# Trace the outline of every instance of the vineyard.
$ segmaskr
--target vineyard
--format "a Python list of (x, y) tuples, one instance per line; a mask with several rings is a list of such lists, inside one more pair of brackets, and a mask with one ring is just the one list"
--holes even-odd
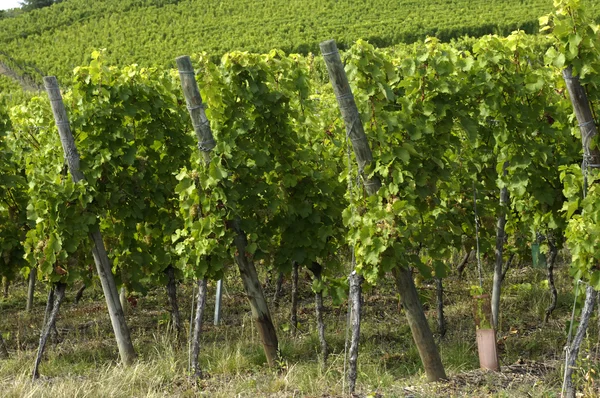
[[(166, 28), (174, 14), (184, 21), (187, 2), (149, 1), (144, 13), (127, 2), (101, 2), (52, 17), (66, 2), (0, 22), (34, 27), (2, 31), (14, 62), (58, 74), (28, 83), (44, 85), (39, 95), (0, 96), (0, 273), (3, 283), (0, 325), (0, 388), (12, 396), (116, 396), (272, 395), (277, 396), (444, 396), (444, 389), (457, 386), (456, 395), (507, 393), (511, 397), (524, 391), (489, 381), (501, 378), (548, 384), (534, 392), (540, 396), (598, 395), (597, 326), (591, 321), (600, 284), (598, 169), (597, 114), (600, 104), (600, 26), (594, 21), (596, 9), (576, 0), (556, 0), (554, 9), (540, 11), (523, 1), (519, 9), (540, 13), (541, 36), (520, 31), (444, 42), (437, 37), (381, 50), (367, 40), (350, 41), (362, 31), (343, 26), (338, 49), (336, 30), (313, 30), (306, 56), (277, 50), (260, 53), (232, 50), (253, 45), (222, 42), (188, 58), (164, 36), (159, 49), (151, 43), (142, 55), (118, 46), (90, 51), (96, 43), (80, 33), (64, 52), (36, 40), (54, 40), (61, 31), (99, 24), (95, 37), (109, 37), (110, 25), (126, 14), (131, 28), (151, 27), (149, 9), (162, 8), (157, 23)], [(208, 3), (203, 11), (214, 18), (246, 9), (228, 9), (221, 3)], [(398, 9), (371, 2), (376, 20)], [(489, 382), (474, 382), (463, 373), (479, 366), (491, 372), (476, 374)], [(257, 45), (258, 52), (275, 45), (295, 51), (301, 48), (281, 41)], [(382, 44), (397, 43), (390, 30), (382, 29)], [(20, 58), (36, 49), (36, 64)], [(247, 34), (230, 36), (252, 38), (252, 30), (240, 22)], [(310, 2), (292, 2), (290, 7), (310, 7)], [(103, 377), (116, 383), (102, 391)], [(190, 28), (197, 40), (207, 34)], [(139, 375), (157, 373), (153, 382)], [(86, 387), (75, 391), (78, 376)], [(214, 308), (214, 325), (207, 321)]]
[[(19, 73), (27, 73), (41, 86), (41, 75), (55, 75), (62, 80), (69, 78), (74, 67), (90, 62), (89, 53), (100, 48), (107, 48), (107, 60), (116, 65), (138, 64), (142, 66), (172, 67), (174, 58), (180, 54), (204, 52), (216, 57), (233, 50), (241, 50), (264, 53), (274, 48), (305, 54), (318, 51), (318, 42), (334, 37), (341, 48), (349, 48), (355, 41), (362, 39), (380, 47), (413, 42), (432, 35), (444, 41), (465, 36), (479, 36), (492, 33), (506, 35), (518, 28), (530, 33), (538, 33), (538, 17), (552, 11), (552, 0), (512, 0), (506, 1), (462, 0), (393, 1), (377, 0), (359, 2), (347, 1), (299, 0), (291, 1), (275, 0), (256, 2), (241, 1), (153, 0), (137, 1), (103, 0), (67, 0), (53, 6), (0, 20), (0, 62), (14, 66)], [(582, 0), (590, 16), (600, 18), (600, 8), (595, 0)], [(0, 87), (8, 90), (10, 83), (3, 77)]]

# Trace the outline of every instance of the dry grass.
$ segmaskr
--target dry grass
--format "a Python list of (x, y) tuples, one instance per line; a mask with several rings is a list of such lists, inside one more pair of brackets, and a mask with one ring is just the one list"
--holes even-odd
[[(285, 332), (288, 308), (286, 296), (274, 313), (279, 332), (281, 349), (286, 362), (281, 373), (268, 369), (248, 308), (236, 279), (227, 280), (228, 291), (224, 296), (224, 315), (222, 325), (215, 327), (207, 320), (201, 351), (202, 365), (209, 377), (197, 383), (188, 378), (188, 353), (185, 338), (178, 340), (168, 332), (168, 312), (163, 290), (158, 289), (138, 299), (138, 306), (129, 312), (128, 319), (139, 358), (135, 365), (126, 368), (118, 365), (118, 356), (100, 291), (96, 288), (86, 292), (84, 301), (77, 305), (67, 301), (62, 309), (59, 321), (60, 341), (49, 346), (41, 367), (42, 379), (31, 383), (30, 377), (44, 306), (45, 292), (40, 291), (32, 314), (23, 312), (25, 291), (24, 284), (13, 286), (10, 298), (0, 300), (0, 324), (11, 353), (11, 359), (0, 361), (0, 397), (191, 397), (198, 396), (223, 397), (344, 397), (344, 355), (346, 306), (334, 307), (329, 302), (326, 317), (328, 339), (333, 352), (326, 368), (319, 365), (319, 345), (314, 328), (313, 303), (308, 282), (303, 282), (300, 312), (300, 333), (296, 338)], [(489, 397), (553, 397), (560, 393), (562, 348), (565, 343), (565, 325), (570, 313), (571, 294), (568, 276), (559, 277), (560, 297), (555, 316), (548, 325), (542, 325), (542, 316), (549, 299), (540, 270), (511, 270), (502, 303), (502, 321), (499, 335), (502, 365), (506, 368), (521, 361), (525, 375), (512, 377), (509, 371), (502, 374), (486, 374), (477, 370), (478, 364), (468, 282), (451, 278), (446, 280), (446, 310), (448, 333), (439, 346), (451, 382), (427, 384), (407, 325), (402, 314), (398, 312), (397, 298), (391, 286), (383, 285), (372, 289), (366, 294), (357, 390), (364, 396), (409, 397)], [(595, 350), (596, 328), (594, 324), (584, 350), (581, 370), (577, 372), (577, 381), (587, 395), (597, 393)], [(432, 286), (424, 285), (421, 290), (425, 307), (435, 329), (435, 317)], [(182, 316), (188, 318), (191, 292), (190, 286), (180, 285)], [(213, 303), (209, 300), (206, 312), (211, 312)], [(531, 363), (544, 365), (545, 372)]]

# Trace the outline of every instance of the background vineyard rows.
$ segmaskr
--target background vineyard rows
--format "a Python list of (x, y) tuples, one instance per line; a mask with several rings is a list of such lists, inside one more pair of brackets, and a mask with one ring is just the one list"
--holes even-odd
[[(109, 0), (97, 1), (69, 0), (47, 8), (0, 20), (0, 61), (16, 63), (40, 82), (40, 73), (66, 79), (75, 66), (88, 62), (91, 50), (107, 47), (109, 60), (118, 65), (130, 64), (171, 66), (175, 56), (185, 53), (207, 52), (215, 57), (234, 49), (263, 53), (275, 48), (304, 54), (317, 51), (317, 42), (335, 37), (341, 48), (346, 48), (359, 39), (365, 39), (380, 47), (413, 42), (426, 36), (435, 36), (445, 41), (465, 35), (478, 36), (490, 33), (507, 34), (518, 27), (531, 34), (538, 31), (537, 17), (552, 10), (552, 0), (510, 0), (506, 1), (462, 0), (392, 1), (388, 0), (352, 1), (296, 0), (292, 1), (274, 0), (257, 2), (235, 1), (186, 1), (164, 0), (127, 1)], [(594, 0), (585, 0), (584, 5), (592, 16), (600, 16), (600, 5)], [(0, 78), (3, 91), (9, 90), (10, 84), (6, 78)]]

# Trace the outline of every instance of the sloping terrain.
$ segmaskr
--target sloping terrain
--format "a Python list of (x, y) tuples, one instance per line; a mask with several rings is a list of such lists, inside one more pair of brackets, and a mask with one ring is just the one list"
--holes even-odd
[[(289, 52), (302, 52), (317, 51), (319, 41), (335, 38), (342, 48), (360, 39), (366, 39), (381, 47), (418, 40), (430, 34), (445, 40), (465, 35), (479, 36), (490, 33), (506, 34), (517, 28), (533, 33), (538, 31), (538, 17), (552, 10), (552, 0), (507, 0), (503, 1), (471, 0), (398, 0), (351, 1), (347, 0), (271, 0), (258, 2), (246, 0), (146, 0), (142, 1), (126, 0), (67, 0), (58, 4), (0, 21), (0, 48), (22, 65), (35, 66), (45, 74), (64, 78), (76, 66), (89, 61), (89, 55), (94, 49), (105, 48), (113, 61), (121, 65), (135, 63), (142, 65), (172, 65), (175, 57), (185, 53), (207, 52), (216, 56), (232, 50), (245, 50), (264, 53), (276, 47)], [(583, 0), (591, 14), (600, 16), (600, 4), (591, 0)]]

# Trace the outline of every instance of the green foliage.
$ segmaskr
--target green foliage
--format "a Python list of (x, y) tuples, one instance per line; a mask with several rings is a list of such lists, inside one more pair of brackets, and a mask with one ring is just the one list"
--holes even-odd
[[(571, 66), (573, 75), (578, 77), (581, 84), (586, 91), (594, 117), (600, 95), (597, 90), (600, 85), (600, 61), (597, 56), (600, 45), (600, 26), (592, 21), (585, 9), (578, 0), (555, 0), (555, 12), (540, 19), (544, 31), (553, 37), (553, 46), (546, 52), (545, 60), (559, 72), (564, 68)], [(599, 198), (600, 193), (597, 184), (598, 168), (587, 168), (582, 172), (577, 164), (561, 167), (561, 180), (564, 194), (567, 199), (562, 208), (568, 220), (566, 231), (566, 243), (572, 255), (571, 271), (575, 278), (589, 282), (596, 290), (600, 289), (600, 259), (597, 248), (599, 234), (598, 219), (600, 215)], [(573, 135), (580, 139), (581, 135), (577, 128), (573, 128)], [(584, 174), (588, 175), (588, 187), (584, 186)], [(592, 141), (589, 149), (595, 149), (596, 144)]]
[(183, 169), (177, 178), (181, 181), (177, 187), (181, 203), (181, 213), (186, 222), (186, 228), (175, 235), (186, 237), (177, 247), (185, 263), (194, 264), (198, 276), (214, 276), (231, 257), (229, 243), (233, 238), (232, 223), (239, 219), (248, 239), (247, 254), (260, 262), (288, 271), (293, 261), (309, 267), (314, 261), (330, 267), (338, 261), (336, 253), (341, 243), (341, 211), (344, 206), (345, 185), (338, 181), (338, 160), (334, 155), (337, 150), (325, 136), (322, 121), (315, 116), (319, 112), (315, 101), (308, 97), (311, 91), (308, 60), (298, 56), (286, 56), (281, 52), (274, 51), (264, 55), (235, 52), (225, 55), (217, 66), (204, 55), (198, 59), (200, 66), (199, 83), (217, 143), (210, 163), (205, 164), (197, 158), (193, 163), (198, 166), (192, 170)]
[(27, 198), (25, 194), (26, 188), (26, 181), (22, 174), (22, 167), (17, 156), (14, 152), (13, 143), (10, 138), (13, 130), (12, 125), (5, 108), (4, 103), (0, 100), (0, 232), (0, 276), (11, 278), (15, 275), (23, 264), (23, 249), (22, 242), (29, 226), (26, 217)]
[[(538, 39), (517, 31), (507, 38), (488, 36), (473, 42), (470, 50), (462, 50), (434, 39), (426, 40), (425, 45), (402, 51), (381, 51), (360, 40), (347, 54), (347, 70), (374, 153), (376, 173), (382, 178), (383, 186), (376, 197), (361, 199), (356, 208), (348, 208), (344, 213), (350, 241), (355, 247), (359, 268), (372, 284), (395, 266), (414, 266), (426, 277), (445, 275), (445, 264), (452, 248), (459, 248), (474, 234), (473, 187), (477, 189), (483, 249), (489, 250), (496, 218), (503, 212), (507, 212), (511, 251), (525, 251), (527, 242), (535, 238), (537, 233), (553, 236), (558, 245), (566, 222), (558, 213), (563, 203), (558, 167), (573, 163), (580, 155), (581, 148), (568, 129), (568, 105), (556, 89), (556, 76), (551, 68), (547, 68), (536, 50)], [(505, 209), (498, 206), (499, 190), (506, 186), (511, 198)], [(508, 166), (504, 177), (503, 166), (506, 162)]]
[(25, 246), (27, 259), (31, 266), (40, 266), (41, 277), (71, 282), (86, 275), (91, 253), (87, 235), (91, 226), (99, 225), (105, 237), (105, 243), (115, 267), (125, 278), (124, 282), (141, 291), (143, 277), (159, 275), (172, 261), (171, 235), (182, 223), (175, 215), (178, 204), (174, 199), (175, 170), (189, 163), (192, 138), (183, 126), (184, 114), (178, 109), (177, 80), (170, 72), (131, 66), (121, 69), (105, 66), (100, 53), (95, 52), (89, 65), (77, 68), (72, 83), (72, 90), (63, 94), (81, 159), (81, 170), (87, 179), (76, 184), (68, 176), (59, 139), (47, 98), (34, 98), (25, 105), (13, 108), (12, 121), (23, 145), (22, 154), (26, 168), (29, 195), (28, 216), (36, 225), (27, 235)]
[[(458, 249), (470, 250), (474, 243), (474, 189), (477, 193), (482, 252), (491, 251), (497, 216), (506, 214), (509, 252), (527, 252), (527, 245), (541, 234), (560, 247), (567, 216), (577, 215), (580, 203), (574, 189), (564, 189), (561, 181), (575, 185), (579, 178), (571, 171), (582, 151), (571, 131), (570, 111), (553, 53), (569, 51), (569, 39), (533, 37), (518, 31), (505, 38), (490, 36), (448, 44), (431, 37), (421, 44), (380, 50), (360, 39), (343, 57), (375, 161), (368, 173), (378, 176), (384, 185), (377, 195), (368, 198), (347, 167), (342, 123), (330, 85), (322, 85), (323, 65), (312, 56), (286, 55), (277, 49), (263, 55), (236, 51), (225, 54), (218, 63), (208, 52), (197, 57), (198, 81), (217, 145), (208, 164), (194, 147), (175, 71), (136, 66), (109, 67), (110, 51), (93, 51), (88, 65), (77, 67), (64, 95), (87, 181), (76, 184), (69, 179), (47, 99), (37, 97), (11, 110), (15, 133), (12, 145), (26, 180), (28, 218), (32, 226), (23, 245), (30, 267), (40, 266), (42, 278), (72, 281), (86, 274), (89, 251), (86, 238), (90, 226), (100, 226), (116, 272), (130, 288), (143, 291), (145, 283), (160, 276), (168, 264), (177, 264), (187, 277), (220, 278), (234, 253), (235, 222), (247, 234), (247, 254), (259, 264), (287, 272), (293, 262), (310, 267), (323, 265), (323, 281), (314, 285), (316, 292), (328, 288), (336, 300), (343, 296), (344, 282), (337, 279), (348, 241), (355, 250), (357, 268), (373, 285), (395, 267), (416, 267), (425, 277), (444, 276), (451, 254)], [(579, 67), (593, 77), (595, 40), (582, 38), (581, 55), (593, 60)], [(559, 8), (551, 23), (555, 30), (571, 15)], [(509, 202), (500, 207), (499, 192), (505, 186), (510, 194)], [(169, 10), (177, 5), (156, 3)], [(566, 205), (569, 214), (558, 213)]]
[[(583, 85), (591, 83), (593, 87), (597, 87), (592, 81), (600, 70), (600, 61), (597, 56), (600, 49), (598, 34), (600, 30), (598, 24), (594, 23), (588, 12), (579, 0), (554, 0), (555, 12), (540, 18), (541, 31), (551, 35), (554, 44), (546, 54), (546, 62), (558, 68), (562, 68), (571, 65), (573, 69), (573, 74), (580, 77)], [(590, 75), (590, 79), (585, 78)]]
[[(70, 0), (34, 12), (30, 12), (0, 21), (0, 47), (22, 64), (33, 64), (47, 75), (56, 75), (63, 82), (75, 66), (89, 62), (88, 56), (94, 48), (108, 48), (111, 61), (120, 66), (135, 63), (145, 66), (170, 66), (175, 56), (204, 51), (215, 57), (233, 50), (241, 50), (266, 53), (273, 48), (300, 53), (317, 52), (319, 41), (334, 38), (345, 48), (349, 48), (357, 39), (364, 39), (380, 47), (413, 42), (433, 35), (445, 41), (466, 35), (477, 36), (493, 33), (505, 35), (518, 28), (534, 34), (538, 28), (537, 17), (552, 10), (549, 0), (460, 1), (430, 0), (420, 2), (380, 0), (362, 2), (310, 0), (294, 1), (273, 0), (260, 2), (239, 1), (119, 0), (90, 1), (86, 0)], [(585, 0), (591, 15), (600, 15), (597, 1)], [(35, 0), (48, 3), (51, 0)]]

